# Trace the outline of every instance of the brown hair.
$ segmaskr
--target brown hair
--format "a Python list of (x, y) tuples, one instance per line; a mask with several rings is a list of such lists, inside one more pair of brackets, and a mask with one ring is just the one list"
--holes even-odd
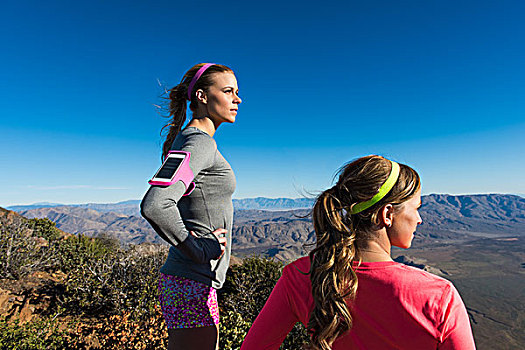
[(316, 233), (316, 246), (310, 254), (311, 264), (310, 275), (314, 307), (310, 315), (308, 326), (312, 334), (312, 348), (317, 349), (331, 349), (331, 345), (336, 338), (352, 328), (352, 318), (347, 303), (355, 298), (358, 283), (356, 274), (352, 266), (354, 261), (359, 262), (359, 241), (369, 239), (369, 234), (379, 223), (379, 214), (382, 207), (389, 203), (397, 207), (411, 198), (420, 188), (420, 180), (417, 172), (408, 166), (401, 164), (399, 178), (388, 194), (376, 204), (357, 214), (350, 214), (351, 205), (371, 199), (390, 175), (391, 162), (380, 156), (372, 155), (360, 158), (346, 165), (340, 170), (337, 184), (320, 194), (315, 203), (312, 212), (314, 229)]
[[(172, 119), (161, 129), (161, 135), (165, 128), (170, 127), (163, 145), (162, 154), (162, 159), (166, 156), (176, 136), (180, 131), (186, 119), (188, 88), (193, 78), (197, 72), (205, 63), (198, 63), (187, 71), (179, 84), (167, 91), (168, 97), (168, 117)], [(196, 82), (191, 92), (190, 110), (194, 112), (197, 108), (197, 101), (196, 96), (193, 92), (201, 89), (205, 91), (215, 83), (212, 77), (213, 73), (229, 72), (233, 74), (233, 72), (229, 67), (218, 64), (214, 64), (205, 70), (204, 72)]]

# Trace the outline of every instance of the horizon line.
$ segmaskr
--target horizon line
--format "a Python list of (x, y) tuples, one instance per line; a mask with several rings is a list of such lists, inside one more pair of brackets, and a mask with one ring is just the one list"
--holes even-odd
[[(47, 205), (51, 207), (62, 206), (73, 206), (94, 204), (95, 205), (113, 205), (122, 203), (127, 202), (136, 201), (140, 201), (140, 199), (129, 199), (113, 202), (101, 202), (67, 203), (41, 202), (36, 202), (28, 204), (20, 204), (0, 205), (0, 207), (6, 208), (13, 207), (22, 206), (26, 206)], [(488, 195), (512, 195), (520, 197), (525, 198), (525, 193), (511, 193), (489, 192), (483, 192), (479, 193), (461, 193), (457, 194), (447, 193), (434, 193), (422, 194), (422, 197), (433, 195), (465, 196)], [(313, 200), (317, 197), (274, 197), (257, 196), (253, 197), (233, 198), (233, 200), (239, 200), (256, 199), (260, 198), (277, 200), (275, 199), (288, 199), (293, 200), (308, 199)]]

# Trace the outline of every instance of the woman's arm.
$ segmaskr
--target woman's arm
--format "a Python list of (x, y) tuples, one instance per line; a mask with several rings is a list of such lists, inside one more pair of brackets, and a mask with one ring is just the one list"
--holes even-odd
[[(145, 195), (141, 203), (141, 214), (151, 225), (158, 235), (171, 245), (175, 246), (196, 263), (206, 263), (211, 260), (219, 258), (221, 254), (221, 246), (217, 239), (205, 237), (198, 238), (191, 235), (185, 226), (180, 214), (177, 204), (187, 189), (182, 181), (179, 181), (167, 187), (155, 186), (151, 186)], [(195, 177), (203, 170), (210, 167), (213, 163), (217, 149), (215, 143), (211, 137), (200, 134), (196, 134), (189, 138), (184, 144), (181, 149), (191, 153), (190, 162), (190, 166)]]
[(254, 322), (245, 338), (240, 350), (265, 350), (278, 349), (287, 335), (299, 320), (297, 317), (289, 298), (294, 296), (290, 296), (291, 290), (288, 285), (289, 283), (289, 270), (285, 267), (283, 274), (277, 283), (261, 311)]
[(467, 312), (463, 302), (459, 294), (452, 284), (451, 287), (444, 299), (444, 303), (443, 307), (444, 313), (444, 319), (442, 335), (442, 343), (438, 344), (438, 349), (443, 350), (470, 350), (475, 349), (475, 345)]
[(211, 260), (219, 258), (222, 253), (218, 240), (205, 237), (197, 238), (190, 234), (183, 222), (177, 206), (177, 202), (182, 196), (186, 189), (183, 183), (180, 181), (165, 188), (157, 186), (151, 186), (141, 203), (141, 214), (150, 224), (157, 234), (171, 245), (175, 246), (196, 263), (206, 263)]

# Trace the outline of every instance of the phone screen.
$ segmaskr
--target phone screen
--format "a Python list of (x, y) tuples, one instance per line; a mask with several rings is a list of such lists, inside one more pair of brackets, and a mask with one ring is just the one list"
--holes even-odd
[(164, 179), (171, 180), (183, 160), (183, 158), (181, 158), (169, 157), (162, 166), (161, 168), (156, 175), (155, 178), (159, 178)]

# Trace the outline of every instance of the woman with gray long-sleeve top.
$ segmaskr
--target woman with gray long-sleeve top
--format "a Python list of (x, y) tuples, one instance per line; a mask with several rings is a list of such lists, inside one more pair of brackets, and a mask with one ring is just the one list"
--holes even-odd
[[(169, 91), (169, 113), (173, 118), (168, 125), (169, 129), (163, 148), (163, 159), (171, 149), (190, 153), (189, 166), (194, 176), (193, 181), (195, 187), (190, 194), (184, 181), (179, 181), (167, 186), (151, 185), (141, 204), (141, 212), (158, 234), (171, 245), (167, 260), (160, 270), (159, 290), (161, 307), (168, 329), (169, 338), (168, 349), (215, 349), (218, 343), (218, 331), (219, 315), (216, 290), (222, 287), (229, 263), (233, 217), (232, 195), (235, 189), (235, 178), (231, 167), (218, 150), (213, 136), (221, 123), (234, 123), (240, 101), (237, 82), (232, 70), (226, 66), (215, 64), (197, 64), (184, 75), (182, 82)], [(193, 113), (191, 121), (181, 130), (186, 118), (186, 100), (190, 100), (190, 108)]]

